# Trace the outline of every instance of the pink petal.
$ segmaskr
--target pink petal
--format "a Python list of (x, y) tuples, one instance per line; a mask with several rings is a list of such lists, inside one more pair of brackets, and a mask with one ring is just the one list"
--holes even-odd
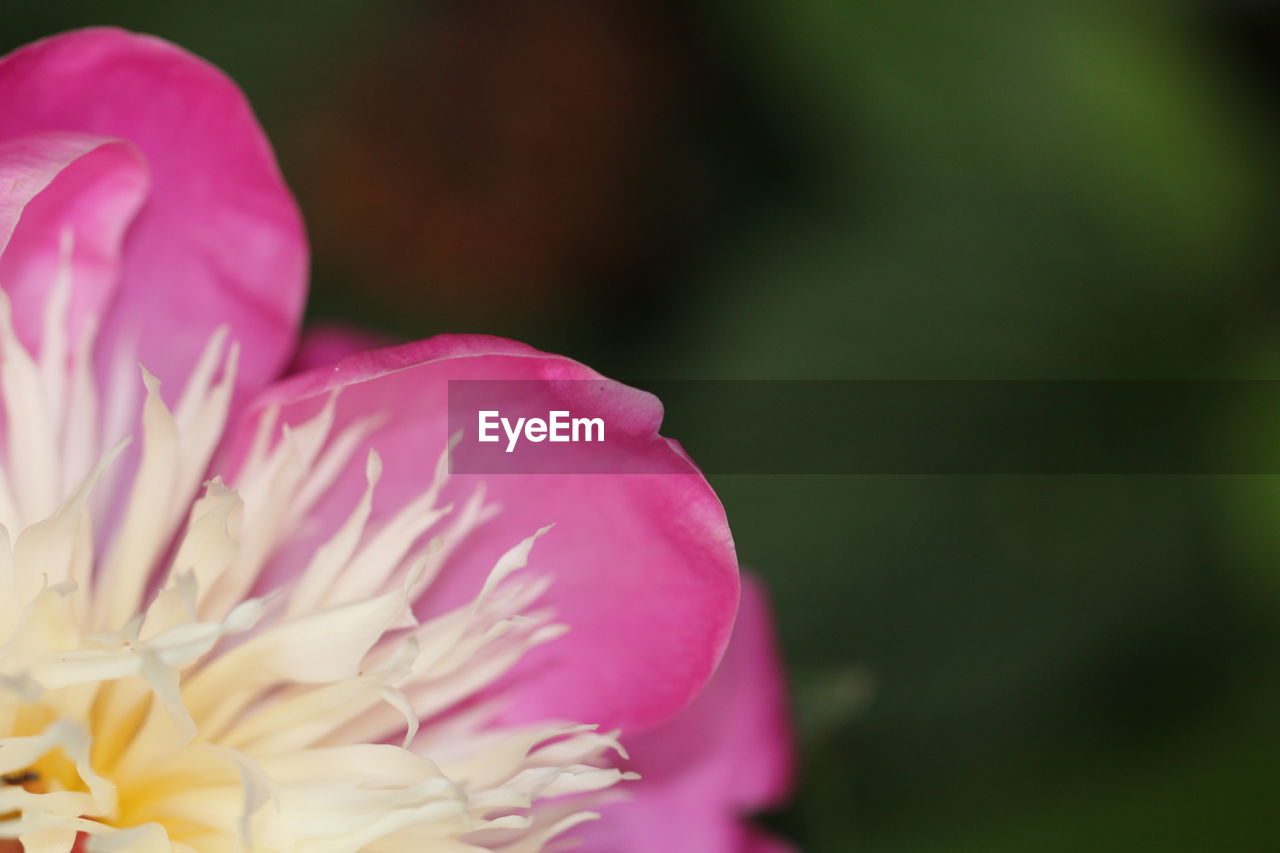
[(126, 140), (140, 150), (151, 170), (152, 190), (127, 235), (119, 291), (103, 329), (99, 351), (111, 353), (136, 341), (136, 356), (166, 382), (167, 394), (174, 395), (214, 329), (227, 323), (242, 346), (240, 388), (258, 387), (278, 372), (291, 348), (305, 293), (306, 247), (299, 213), (282, 180), (271, 151), (242, 93), (218, 69), (162, 40), (102, 27), (67, 33), (28, 45), (0, 60), (0, 141), (48, 131), (77, 131)]
[(70, 257), (73, 284), (68, 315), (69, 342), (77, 343), (93, 319), (101, 315), (115, 288), (123, 235), (143, 199), (147, 184), (146, 166), (136, 150), (129, 144), (86, 134), (61, 132), (37, 134), (0, 141), (0, 279), (11, 301), (19, 336), (31, 351), (37, 353), (46, 303), (61, 260), (63, 234), (75, 234)]
[[(600, 402), (617, 410), (610, 428), (625, 435), (629, 452), (647, 458), (655, 470), (678, 470), (683, 473), (638, 475), (453, 476), (444, 498), (460, 505), (482, 482), (502, 512), (472, 535), (431, 590), (425, 606), (438, 609), (471, 597), (500, 554), (547, 523), (557, 526), (534, 547), (532, 567), (548, 570), (556, 578), (546, 598), (571, 633), (535, 650), (516, 668), (514, 718), (587, 720), (633, 732), (660, 723), (680, 710), (708, 678), (727, 641), (737, 599), (736, 558), (723, 510), (704, 478), (657, 433), (662, 407), (653, 397), (607, 380)], [(450, 379), (603, 379), (584, 365), (507, 340), (478, 336), (442, 336), (417, 343), (352, 356), (333, 367), (296, 377), (267, 392), (254, 406), (227, 455), (233, 472), (253, 432), (253, 423), (268, 403), (283, 403), (281, 421), (293, 424), (320, 408), (329, 389), (342, 387), (335, 429), (361, 415), (384, 411), (391, 419), (371, 440), (385, 459), (386, 470), (375, 503), (385, 513), (424, 490), (448, 437), (447, 384)], [(326, 529), (348, 512), (363, 484), (361, 466), (354, 464), (318, 509)], [(277, 564), (289, 567), (291, 555), (283, 554)]]
[(333, 365), (342, 359), (362, 351), (391, 346), (398, 342), (384, 334), (343, 324), (322, 322), (315, 324), (310, 324), (304, 329), (302, 337), (285, 373), (291, 375)]
[(789, 788), (792, 775), (792, 744), (783, 677), (765, 592), (755, 579), (744, 574), (738, 619), (726, 655), (706, 688), (685, 711), (669, 723), (625, 742), (631, 757), (628, 766), (643, 776), (624, 789), (631, 799), (605, 808), (603, 820), (585, 826), (580, 833), (586, 850), (602, 853), (637, 853), (652, 850), (685, 853), (776, 853), (789, 848), (748, 825), (743, 819), (752, 812), (777, 804)]
[(652, 783), (685, 782), (728, 805), (745, 811), (769, 807), (785, 794), (791, 777), (791, 738), (785, 685), (765, 590), (754, 577), (744, 574), (739, 613), (727, 651), (712, 680), (686, 711), (664, 727), (628, 741), (633, 767)]
[(608, 805), (600, 808), (601, 819), (584, 824), (566, 835), (564, 848), (587, 853), (750, 853), (797, 853), (794, 847), (741, 820), (701, 808), (699, 802), (650, 792), (643, 800)]

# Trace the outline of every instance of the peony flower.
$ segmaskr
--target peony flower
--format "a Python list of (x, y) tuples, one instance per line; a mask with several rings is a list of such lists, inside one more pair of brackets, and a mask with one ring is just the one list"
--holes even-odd
[[(659, 435), (661, 404), (576, 362), (495, 337), (450, 336), (354, 354), (276, 382), (293, 349), (305, 291), (306, 247), (299, 215), (244, 97), (220, 72), (162, 40), (96, 28), (39, 41), (0, 61), (0, 716), (0, 840), (0, 850), (64, 851), (536, 851), (577, 834), (600, 810), (627, 820), (612, 791), (632, 784), (622, 741), (656, 737), (707, 682), (730, 636), (739, 588), (732, 540), (718, 499), (681, 448)], [(664, 474), (508, 476), (449, 475), (446, 394), (450, 379), (592, 379), (622, 449)], [(755, 806), (733, 794), (707, 808)]]

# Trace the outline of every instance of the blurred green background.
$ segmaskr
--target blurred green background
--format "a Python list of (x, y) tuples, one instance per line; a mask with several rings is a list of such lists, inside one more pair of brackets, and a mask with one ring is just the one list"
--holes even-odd
[[(113, 23), (169, 37), (227, 69), (253, 99), (307, 215), (316, 256), (311, 318), (361, 323), (400, 338), (474, 330), (517, 337), (633, 381), (676, 378), (1280, 378), (1279, 10), (1269, 2), (1093, 0), (739, 0), (525, 0), (442, 3), (225, 0), (206, 4), (141, 1), (7, 7), (4, 48), (74, 25)], [(776, 604), (804, 755), (795, 799), (766, 821), (808, 851), (1273, 851), (1280, 848), (1272, 785), (1280, 760), (1280, 478), (1268, 477), (716, 477), (745, 562), (767, 580)], [(1222, 420), (1222, 443), (1280, 459), (1280, 421)], [(724, 441), (740, 440), (740, 424), (724, 422)], [(981, 412), (956, 417), (970, 430)]]

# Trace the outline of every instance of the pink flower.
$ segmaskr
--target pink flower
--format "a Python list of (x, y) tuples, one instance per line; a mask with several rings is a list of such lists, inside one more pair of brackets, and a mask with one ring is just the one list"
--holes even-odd
[[(0, 835), (41, 853), (88, 850), (482, 850), (535, 851), (592, 817), (592, 794), (631, 778), (613, 756), (623, 741), (654, 739), (703, 687), (728, 641), (739, 593), (735, 555), (722, 507), (679, 446), (659, 436), (661, 404), (575, 362), (499, 338), (455, 335), (355, 354), (273, 384), (293, 350), (305, 290), (306, 248), (300, 218), (244, 97), (218, 70), (157, 39), (97, 28), (40, 41), (0, 60), (0, 403), (0, 776)], [(614, 476), (449, 476), (446, 383), (466, 379), (593, 379), (624, 452), (673, 474)], [(764, 802), (741, 790), (693, 809), (703, 821)], [(779, 749), (783, 732), (749, 718), (743, 728)], [(604, 806), (623, 826), (643, 803), (643, 782), (632, 806)], [(649, 790), (671, 792), (658, 761)], [(715, 683), (735, 682), (733, 656)], [(717, 708), (714, 685), (696, 708)]]

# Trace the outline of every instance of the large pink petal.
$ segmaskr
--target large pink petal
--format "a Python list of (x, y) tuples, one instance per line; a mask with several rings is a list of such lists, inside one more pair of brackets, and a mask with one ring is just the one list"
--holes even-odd
[(305, 292), (306, 245), (299, 213), (282, 180), (271, 151), (242, 93), (218, 69), (165, 41), (115, 29), (97, 28), (66, 33), (28, 45), (0, 60), (0, 141), (48, 131), (75, 131), (126, 140), (139, 149), (150, 167), (153, 188), (127, 236), (120, 286), (104, 327), (99, 350), (108, 354), (136, 344), (136, 356), (166, 382), (166, 393), (173, 396), (214, 329), (228, 323), (242, 346), (240, 387), (258, 387), (278, 372), (291, 349)]
[(78, 343), (91, 320), (101, 314), (110, 299), (116, 283), (123, 235), (143, 199), (147, 184), (146, 168), (136, 149), (127, 143), (81, 133), (53, 132), (0, 140), (0, 279), (13, 306), (18, 333), (28, 348), (37, 353), (43, 316), (62, 255), (64, 234), (74, 241), (66, 247), (73, 283), (69, 306), (69, 342)]
[[(593, 405), (609, 410), (610, 423), (629, 453), (652, 469), (679, 473), (631, 475), (453, 475), (446, 498), (461, 502), (482, 482), (502, 512), (476, 532), (452, 558), (443, 577), (432, 587), (427, 605), (438, 609), (472, 595), (500, 554), (547, 523), (557, 525), (534, 549), (534, 566), (551, 572), (555, 579), (547, 599), (571, 633), (534, 651), (521, 663), (513, 687), (516, 716), (522, 719), (572, 719), (637, 731), (662, 722), (681, 709), (707, 679), (726, 644), (737, 600), (736, 558), (722, 507), (700, 472), (658, 434), (662, 407), (652, 396), (604, 379), (584, 365), (510, 341), (480, 336), (442, 336), (422, 342), (353, 356), (330, 368), (286, 380), (255, 403), (227, 453), (225, 470), (234, 471), (264, 406), (281, 403), (284, 423), (296, 423), (319, 409), (331, 389), (340, 388), (336, 430), (360, 415), (384, 411), (391, 419), (372, 439), (387, 466), (376, 503), (386, 513), (423, 489), (448, 438), (447, 384), (450, 379), (591, 379), (602, 390)], [(329, 529), (348, 512), (363, 484), (361, 466), (355, 464), (319, 507), (323, 528)], [(277, 564), (291, 566), (290, 555), (283, 554)]]
[(792, 774), (792, 746), (784, 682), (766, 597), (759, 583), (744, 574), (740, 612), (727, 652), (708, 686), (685, 711), (668, 724), (627, 741), (631, 767), (643, 777), (625, 788), (629, 800), (605, 807), (604, 819), (585, 826), (580, 833), (590, 853), (637, 853), (658, 849), (672, 853), (751, 853), (787, 850), (786, 846), (749, 826), (744, 819), (752, 812), (774, 805), (788, 792)]

